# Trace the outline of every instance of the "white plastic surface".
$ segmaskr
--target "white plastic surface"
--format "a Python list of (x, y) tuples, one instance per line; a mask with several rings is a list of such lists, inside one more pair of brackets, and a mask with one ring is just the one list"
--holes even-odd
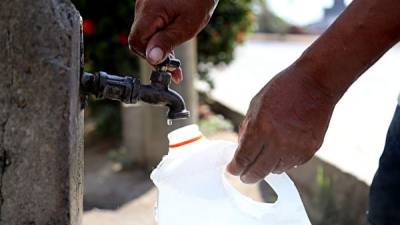
[(197, 137), (202, 134), (200, 131), (198, 126), (193, 124), (194, 125), (189, 125), (173, 131), (172, 132), (168, 134), (169, 144), (171, 145), (175, 144), (192, 139), (193, 138)]
[(158, 188), (159, 194), (155, 215), (159, 225), (307, 225), (311, 224), (306, 213), (300, 197), (294, 184), (286, 174), (278, 175), (269, 175), (266, 180), (278, 195), (278, 200), (274, 203), (261, 203), (244, 196), (230, 185), (225, 179), (224, 172), (226, 165), (232, 159), (237, 144), (224, 141), (211, 141), (203, 138), (197, 141), (172, 150), (152, 173), (151, 178)]

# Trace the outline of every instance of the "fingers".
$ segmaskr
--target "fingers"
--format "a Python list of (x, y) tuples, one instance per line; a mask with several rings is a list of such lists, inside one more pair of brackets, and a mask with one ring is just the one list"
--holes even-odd
[(180, 18), (176, 18), (173, 23), (170, 24), (160, 16), (156, 15), (145, 15), (137, 18), (133, 24), (129, 38), (129, 46), (132, 51), (138, 55), (146, 59), (150, 64), (155, 65), (162, 63), (177, 45), (179, 45), (196, 35), (196, 31), (187, 23), (191, 20)]
[(279, 163), (279, 158), (275, 151), (274, 153), (272, 149), (265, 148), (262, 152), (257, 158), (255, 162), (250, 165), (241, 176), (241, 178), (242, 182), (250, 184), (251, 183), (255, 183), (263, 179), (271, 172), (272, 172)]
[[(255, 183), (265, 178), (270, 173), (282, 173), (289, 169), (293, 168), (294, 166), (302, 164), (303, 160), (295, 154), (294, 148), (289, 147), (289, 144), (280, 139), (276, 139), (276, 135), (266, 135), (265, 131), (261, 131), (255, 126), (249, 125), (250, 121), (247, 118), (242, 124), (240, 131), (240, 138), (239, 145), (234, 158), (227, 167), (228, 172), (241, 178), (242, 182), (247, 183)], [(266, 137), (271, 137), (267, 140), (265, 140)], [(265, 133), (261, 137), (260, 133)]]
[[(129, 37), (129, 48), (136, 54), (146, 59), (150, 64), (154, 66), (162, 63), (171, 52), (173, 48), (194, 37), (200, 30), (206, 26), (216, 6), (217, 1), (175, 1), (153, 0), (136, 0), (135, 11), (135, 19)], [(173, 80), (178, 83), (182, 80), (181, 70), (173, 73)]]
[[(143, 58), (147, 58), (148, 62), (153, 65), (156, 65), (163, 62), (169, 54), (173, 54), (173, 50), (174, 44), (173, 35), (170, 35), (171, 39), (163, 38), (163, 36), (168, 36), (168, 30), (174, 29), (174, 27), (168, 29), (162, 32), (158, 32), (162, 34), (155, 35), (157, 31), (162, 27), (164, 27), (165, 23), (162, 19), (152, 18), (154, 19), (139, 19), (134, 22), (129, 38), (129, 46), (132, 51)], [(172, 79), (178, 85), (183, 79), (183, 74), (181, 68), (171, 71)], [(170, 43), (170, 47), (165, 47)], [(151, 47), (147, 48), (147, 46), (155, 46)], [(151, 45), (148, 45), (150, 41)]]
[(173, 23), (155, 33), (152, 36), (147, 44), (146, 51), (146, 56), (149, 63), (153, 65), (156, 65), (164, 61), (167, 57), (177, 45), (179, 45), (188, 40), (195, 35), (195, 31), (193, 29), (187, 28), (191, 25), (185, 24), (186, 20), (179, 18), (177, 18)]
[[(160, 15), (147, 14), (145, 15), (137, 15), (133, 24), (131, 30), (128, 41), (130, 50), (142, 57), (146, 59), (146, 54), (147, 44), (153, 35), (160, 29), (166, 26), (166, 21), (164, 21)], [(152, 54), (158, 54), (156, 52)]]
[(183, 76), (182, 69), (180, 68), (178, 68), (173, 71), (171, 71), (172, 79), (174, 82), (174, 83), (178, 84), (182, 82), (183, 80)]
[[(170, 72), (172, 81), (176, 84), (180, 84), (183, 80), (183, 72), (181, 67), (176, 68), (174, 67), (170, 67), (172, 68), (168, 68), (168, 72)], [(170, 57), (175, 58), (175, 54), (173, 50), (170, 55), (167, 57)]]
[(297, 165), (301, 164), (298, 160), (293, 157), (292, 158), (292, 159), (285, 158), (281, 158), (280, 157), (279, 162), (274, 169), (274, 170), (271, 171), (272, 173), (279, 174), (283, 173), (288, 170), (293, 168), (297, 167)]
[(258, 139), (256, 135), (253, 134), (253, 130), (250, 128), (246, 128), (244, 132), (241, 136), (239, 146), (236, 152), (233, 160), (228, 164), (227, 169), (230, 173), (237, 176), (242, 174), (257, 158), (260, 153), (262, 152), (264, 147), (262, 142)]
[[(313, 151), (309, 149), (302, 149), (298, 147), (286, 148), (288, 147), (284, 148), (281, 147), (281, 151), (286, 153), (280, 158), (280, 162), (272, 172), (272, 173), (276, 173), (279, 174), (284, 172), (293, 168), (297, 168), (298, 166), (302, 165), (307, 162), (312, 158), (314, 154), (312, 153)], [(301, 154), (297, 153), (301, 152)]]

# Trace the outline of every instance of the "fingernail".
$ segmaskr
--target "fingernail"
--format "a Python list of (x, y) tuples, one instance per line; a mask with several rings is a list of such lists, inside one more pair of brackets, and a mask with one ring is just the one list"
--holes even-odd
[(158, 47), (155, 47), (151, 49), (147, 55), (148, 59), (152, 62), (150, 63), (156, 64), (160, 63), (160, 62), (163, 58), (164, 57), (164, 53), (162, 49)]
[(244, 175), (240, 177), (241, 181), (246, 184), (248, 184), (252, 183), (252, 179), (247, 175)]
[(232, 162), (228, 164), (227, 167), (227, 171), (233, 175), (236, 176), (240, 175), (240, 172), (234, 164), (234, 162)]
[(172, 80), (177, 84), (181, 83), (183, 81), (183, 77), (181, 68), (178, 68), (171, 72), (172, 74)]

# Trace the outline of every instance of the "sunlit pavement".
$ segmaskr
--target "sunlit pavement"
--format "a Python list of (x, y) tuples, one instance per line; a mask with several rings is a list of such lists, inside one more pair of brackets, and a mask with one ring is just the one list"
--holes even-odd
[[(346, 172), (350, 173), (366, 183), (370, 184), (378, 164), (379, 157), (383, 149), (386, 133), (395, 108), (397, 103), (397, 98), (400, 91), (400, 46), (391, 50), (375, 65), (360, 78), (349, 90), (339, 103), (336, 108), (322, 148), (318, 151), (317, 156)], [(309, 37), (302, 41), (297, 40), (287, 41), (248, 40), (244, 45), (237, 49), (234, 62), (225, 68), (212, 71), (211, 75), (215, 82), (215, 89), (211, 94), (214, 99), (239, 112), (246, 113), (250, 101), (255, 94), (277, 73), (292, 63), (312, 41)]]

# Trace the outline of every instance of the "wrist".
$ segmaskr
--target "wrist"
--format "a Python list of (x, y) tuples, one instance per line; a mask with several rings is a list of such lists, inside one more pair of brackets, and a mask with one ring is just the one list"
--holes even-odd
[(300, 57), (292, 66), (298, 70), (300, 75), (304, 76), (304, 80), (310, 83), (310, 87), (318, 91), (328, 99), (333, 102), (337, 103), (346, 91), (351, 84), (345, 80), (339, 79), (341, 77), (334, 75), (338, 73), (337, 69), (332, 62), (329, 61), (330, 57), (324, 56), (315, 53), (310, 50), (306, 50)]

